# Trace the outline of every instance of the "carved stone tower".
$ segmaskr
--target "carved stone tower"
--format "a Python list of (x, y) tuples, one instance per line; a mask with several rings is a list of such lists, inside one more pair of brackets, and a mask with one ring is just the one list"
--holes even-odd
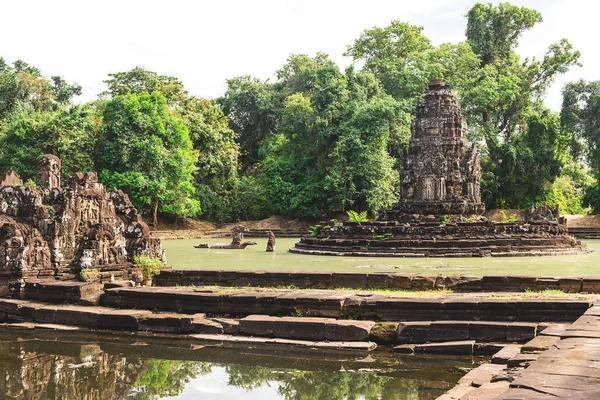
[(485, 210), (480, 197), (480, 169), (478, 153), (475, 144), (470, 144), (466, 138), (467, 124), (461, 113), (461, 106), (455, 99), (444, 79), (434, 79), (416, 109), (416, 117), (412, 123), (409, 149), (404, 151), (400, 172), (401, 182), (401, 198), (395, 209), (401, 213), (418, 214), (480, 214)]
[(60, 180), (61, 160), (57, 157), (50, 154), (46, 154), (39, 157), (38, 164), (40, 168), (41, 172), (41, 180), (42, 186), (45, 190), (50, 191), (56, 188), (60, 188)]

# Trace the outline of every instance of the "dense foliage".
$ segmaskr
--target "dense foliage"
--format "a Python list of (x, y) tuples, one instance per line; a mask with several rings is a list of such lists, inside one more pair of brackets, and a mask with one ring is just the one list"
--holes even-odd
[(397, 171), (401, 146), (407, 143), (415, 107), (431, 78), (445, 78), (456, 92), (468, 122), (470, 139), (478, 143), (482, 161), (482, 195), (487, 207), (525, 208), (544, 200), (570, 214), (600, 210), (600, 82), (571, 82), (563, 90), (563, 104), (560, 115), (545, 108), (542, 99), (556, 76), (579, 64), (580, 55), (566, 39), (549, 46), (543, 58), (520, 58), (515, 51), (521, 35), (543, 20), (537, 11), (504, 3), (496, 5), (476, 3), (468, 12), (465, 42), (435, 46), (423, 33), (423, 28), (399, 21), (365, 30), (344, 53), (362, 66), (342, 70), (325, 54), (293, 54), (276, 72), (273, 82), (246, 76), (229, 78), (224, 96), (213, 101), (191, 96), (178, 79), (141, 68), (109, 74), (106, 89), (95, 102), (73, 105), (73, 97), (81, 94), (81, 87), (57, 76), (46, 79), (39, 70), (20, 60), (10, 64), (0, 58), (0, 170), (15, 169), (25, 179), (38, 179), (34, 161), (43, 153), (54, 153), (63, 160), (63, 173), (67, 177), (78, 171), (97, 170), (103, 183), (126, 190), (138, 208), (156, 219), (159, 213), (181, 217), (201, 217), (217, 222), (266, 218), (274, 213), (302, 217), (320, 217), (343, 211), (375, 211), (396, 202), (399, 177)]

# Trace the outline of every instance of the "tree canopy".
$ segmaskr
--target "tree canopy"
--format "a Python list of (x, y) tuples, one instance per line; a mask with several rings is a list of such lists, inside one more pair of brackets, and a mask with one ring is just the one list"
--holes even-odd
[(75, 105), (73, 101), (82, 88), (60, 76), (45, 77), (40, 70), (20, 60), (9, 63), (0, 57), (0, 169), (15, 169), (25, 179), (38, 179), (34, 160), (43, 153), (54, 153), (63, 160), (63, 174), (96, 169), (103, 183), (124, 189), (142, 213), (152, 214), (155, 223), (159, 213), (179, 217), (200, 217), (219, 222), (266, 218), (274, 213), (300, 217), (322, 217), (349, 210), (374, 212), (397, 201), (399, 176), (397, 170), (402, 146), (408, 143), (415, 107), (432, 78), (445, 78), (455, 92), (468, 123), (469, 140), (477, 142), (482, 164), (481, 194), (487, 207), (527, 207), (543, 200), (568, 212), (600, 211), (600, 82), (569, 82), (563, 90), (563, 104), (560, 114), (551, 111), (542, 103), (546, 92), (557, 76), (578, 65), (580, 55), (566, 38), (549, 45), (542, 59), (518, 56), (516, 49), (522, 36), (542, 20), (540, 12), (508, 3), (475, 5), (467, 12), (464, 42), (434, 45), (421, 27), (393, 19), (387, 26), (365, 29), (346, 49), (345, 55), (357, 63), (343, 70), (326, 54), (293, 54), (280, 66), (273, 66), (274, 78), (266, 80), (247, 75), (228, 78), (226, 92), (216, 100), (193, 97), (178, 78), (139, 67), (107, 75), (107, 89), (95, 101)]

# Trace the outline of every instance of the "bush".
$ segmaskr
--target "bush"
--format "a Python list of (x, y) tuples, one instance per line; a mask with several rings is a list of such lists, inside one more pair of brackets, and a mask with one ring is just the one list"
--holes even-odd
[(85, 268), (80, 271), (80, 277), (83, 282), (96, 282), (100, 281), (100, 277), (101, 277), (100, 273), (98, 269), (91, 269)]
[(160, 273), (160, 269), (164, 266), (162, 260), (144, 255), (140, 256), (134, 256), (134, 268), (141, 269), (144, 279), (152, 279), (156, 275)]

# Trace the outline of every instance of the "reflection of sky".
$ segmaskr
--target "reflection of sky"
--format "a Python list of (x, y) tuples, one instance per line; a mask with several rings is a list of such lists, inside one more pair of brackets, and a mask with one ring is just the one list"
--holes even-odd
[(205, 400), (242, 399), (246, 400), (281, 399), (277, 392), (279, 385), (277, 382), (270, 382), (258, 388), (248, 391), (242, 388), (232, 386), (228, 386), (229, 376), (224, 367), (213, 366), (211, 372), (193, 379), (188, 382), (182, 392), (177, 397), (168, 397), (163, 399), (174, 399), (183, 400), (200, 399)]

